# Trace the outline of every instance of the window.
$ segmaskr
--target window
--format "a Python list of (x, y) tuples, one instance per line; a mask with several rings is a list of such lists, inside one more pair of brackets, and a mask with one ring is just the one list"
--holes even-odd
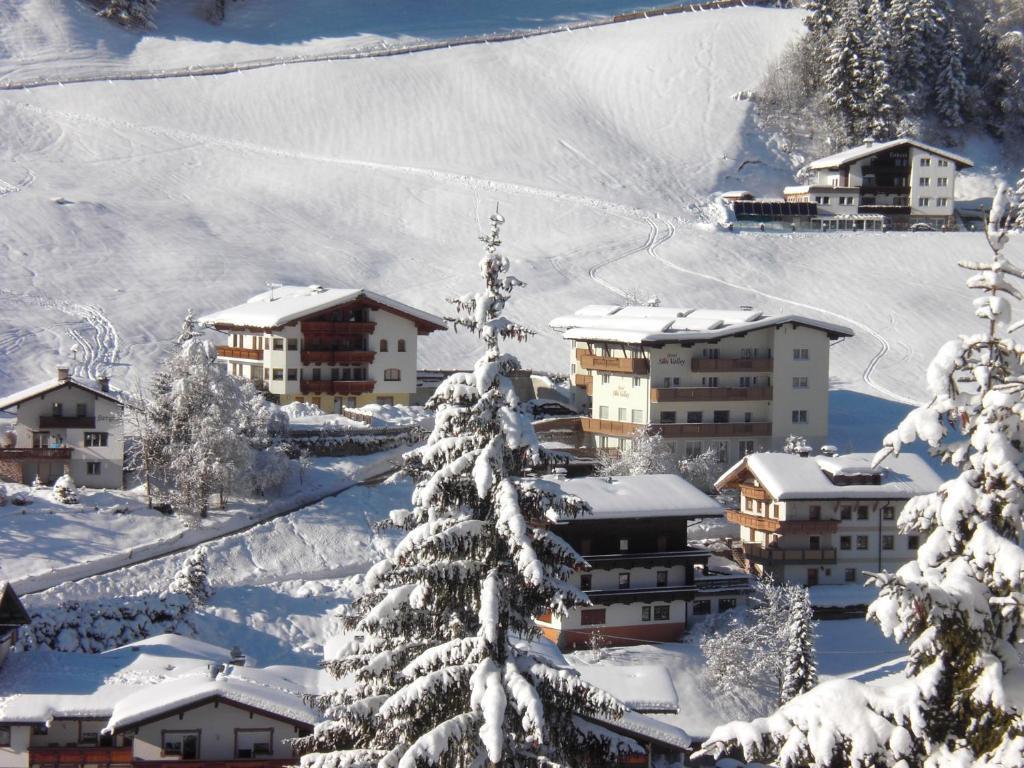
[(320, 381), (322, 373), (319, 367), (311, 369), (311, 379), (314, 381)]
[(734, 608), (736, 607), (736, 598), (720, 598), (718, 602), (718, 610), (720, 613)]
[(739, 387), (746, 388), (752, 386), (752, 378), (749, 376), (741, 376), (739, 379)]
[(87, 475), (94, 476), (99, 476), (101, 473), (101, 466), (100, 462), (95, 462), (91, 461), (86, 463)]
[(948, 177), (937, 177), (936, 182), (938, 187), (948, 187), (948, 181), (949, 181)]
[(633, 409), (631, 421), (634, 423), (644, 423), (643, 413), (641, 409)]
[(11, 747), (11, 730), (10, 726), (0, 726), (0, 747)]
[(632, 377), (632, 386), (635, 387), (639, 387), (641, 383), (641, 381), (640, 377), (636, 376)]
[(48, 726), (44, 723), (37, 723), (32, 726), (31, 735), (46, 735), (50, 732)]
[(621, 538), (619, 541), (619, 551), (624, 552), (629, 550), (629, 538)]
[(273, 752), (272, 746), (273, 742), (273, 730), (269, 729), (240, 729), (236, 731), (235, 740), (235, 757), (242, 759), (271, 756)]
[(298, 373), (297, 369), (287, 369), (287, 381), (298, 381)]
[(940, 197), (936, 199), (936, 207), (945, 207), (948, 203), (948, 198), (944, 197)]
[(651, 606), (641, 606), (641, 621), (645, 622), (649, 622), (651, 619)]
[(586, 609), (581, 611), (581, 625), (599, 625), (605, 623), (606, 609)]
[(293, 338), (289, 338), (287, 341), (287, 349), (290, 351), (298, 351), (298, 339)]
[(854, 582), (856, 579), (856, 569), (852, 568), (847, 568), (849, 569), (845, 569), (844, 576), (845, 582)]
[(709, 615), (711, 612), (711, 605), (710, 600), (695, 600), (692, 604), (692, 611), (694, 615)]
[(809, 510), (809, 520), (821, 520), (821, 505), (810, 505)]
[(702, 387), (719, 387), (719, 377), (715, 376), (710, 377), (702, 377)]
[(580, 579), (580, 589), (583, 591), (588, 591), (592, 589), (592, 574), (581, 574)]
[(894, 550), (894, 535), (882, 535), (882, 550)]
[(620, 573), (618, 576), (618, 589), (628, 589), (630, 586), (630, 573)]
[(713, 413), (713, 422), (717, 424), (729, 423), (729, 410), (715, 410)]
[(838, 199), (838, 204), (841, 206), (850, 206), (854, 205), (854, 196), (840, 196)]
[(930, 197), (919, 197), (918, 204), (919, 207), (928, 207), (930, 204)]
[(661, 411), (659, 418), (661, 424), (676, 424), (676, 412), (672, 411)]
[(610, 375), (608, 374), (601, 374), (600, 379), (601, 383), (604, 384), (609, 384), (610, 380)]
[(809, 348), (795, 348), (793, 351), (793, 360), (809, 360)]
[(801, 423), (807, 423), (807, 410), (792, 410), (792, 423), (796, 424)]
[(656, 586), (663, 587), (667, 586), (668, 582), (668, 571), (656, 571)]
[(609, 410), (608, 406), (601, 405), (603, 406), (599, 406), (599, 419), (608, 419), (609, 415)]
[(821, 549), (821, 545), (820, 536), (813, 535), (809, 537), (809, 549), (813, 550), (817, 550)]
[(907, 538), (908, 549), (913, 550), (917, 550), (919, 547), (919, 535), (909, 535)]
[(98, 730), (94, 730), (88, 731), (80, 729), (78, 744), (82, 745), (95, 746), (99, 744), (99, 734)]
[(852, 516), (852, 506), (846, 505), (840, 507), (840, 516), (841, 520), (850, 520)]
[(867, 506), (857, 506), (857, 520), (869, 520), (869, 510)]
[(401, 381), (401, 373), (400, 369), (396, 368), (389, 368), (385, 369), (384, 376), (384, 381)]
[(740, 456), (745, 456), (754, 453), (755, 450), (754, 441), (739, 441), (738, 445), (740, 454)]
[(919, 186), (925, 187), (930, 186), (930, 177), (919, 177)]
[(851, 536), (840, 536), (840, 550), (851, 550)]
[(826, 205), (826, 206), (830, 204), (830, 196), (816, 196), (815, 202), (820, 205)]
[(859, 550), (868, 550), (868, 536), (864, 535), (858, 535), (856, 538), (856, 548)]
[(85, 403), (76, 403), (76, 417), (83, 418), (87, 416), (87, 411)]
[(755, 504), (754, 498), (749, 497), (745, 497), (745, 506), (748, 511), (753, 511)]
[(793, 377), (793, 389), (804, 389), (808, 388), (808, 377)]
[(705, 359), (719, 359), (720, 354), (720, 350), (716, 347), (709, 347), (702, 349), (702, 357)]
[(895, 516), (895, 511), (894, 507), (890, 506), (884, 506), (881, 511), (883, 520), (894, 520)]
[(618, 408), (617, 417), (618, 421), (623, 421), (623, 422), (627, 420), (627, 408)]
[(406, 341), (403, 339), (399, 339), (397, 342), (397, 352), (403, 353), (407, 351), (406, 346)]
[(667, 621), (670, 617), (670, 606), (666, 605), (658, 605), (654, 607), (653, 613), (655, 621)]
[(687, 411), (687, 423), (703, 423), (703, 411)]
[(85, 447), (106, 447), (108, 444), (108, 433), (104, 432), (84, 432), (84, 443)]
[(162, 756), (179, 756), (183, 759), (198, 760), (199, 746), (199, 731), (163, 731), (162, 736)]
[(936, 164), (940, 167), (948, 167), (949, 163), (949, 161), (944, 159), (938, 159)]
[(280, 351), (284, 349), (284, 339), (277, 337), (272, 338), (272, 350)]
[(922, 167), (931, 167), (931, 159), (927, 157), (921, 157), (918, 164)]
[(673, 382), (673, 386), (676, 387), (680, 386), (680, 381), (681, 381), (679, 377), (673, 377), (672, 382)]
[(283, 369), (279, 369), (275, 368), (276, 369), (272, 369), (272, 379), (275, 381), (283, 381)]

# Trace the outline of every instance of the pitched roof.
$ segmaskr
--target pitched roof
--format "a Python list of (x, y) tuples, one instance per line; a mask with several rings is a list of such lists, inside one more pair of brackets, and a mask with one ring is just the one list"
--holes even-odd
[(925, 151), (951, 160), (956, 164), (958, 169), (964, 167), (973, 167), (973, 162), (967, 158), (913, 139), (902, 138), (880, 143), (867, 143), (811, 162), (804, 168), (813, 170), (836, 168), (861, 159), (904, 145), (909, 145)]
[(91, 380), (74, 377), (70, 377), (65, 380), (55, 378), (11, 394), (0, 400), (0, 411), (7, 410), (31, 398), (43, 395), (66, 386), (71, 386), (88, 391), (98, 396), (122, 405), (123, 401), (118, 392), (104, 391), (99, 383)]
[(586, 477), (559, 479), (545, 478), (549, 482), (553, 482), (565, 493), (579, 497), (590, 505), (592, 512), (581, 520), (629, 519), (663, 517), (722, 517), (723, 507), (678, 475), (670, 474), (645, 475), (602, 477)]
[[(920, 456), (908, 453), (887, 456), (876, 469), (872, 469), (873, 453), (852, 453), (839, 456), (804, 456), (779, 452), (750, 454), (739, 461), (723, 474), (715, 484), (719, 488), (736, 486), (749, 472), (776, 500), (813, 499), (905, 499), (936, 491), (943, 481)], [(874, 473), (879, 475), (877, 484), (858, 483), (856, 479)]]
[(563, 331), (563, 338), (573, 340), (611, 341), (625, 343), (667, 343), (683, 341), (710, 341), (759, 329), (792, 323), (822, 330), (832, 338), (852, 336), (854, 332), (848, 327), (798, 315), (785, 315), (771, 316), (756, 310), (715, 310), (672, 307), (648, 307), (608, 305), (588, 305), (571, 314), (558, 317), (549, 322), (552, 328)]
[(363, 299), (414, 321), (424, 333), (447, 328), (444, 319), (368, 290), (359, 288), (324, 288), (320, 286), (294, 286), (289, 285), (274, 288), (256, 295), (239, 305), (212, 313), (199, 318), (200, 323), (217, 327), (249, 328), (269, 330), (279, 328), (289, 323), (336, 306)]
[(14, 590), (6, 580), (0, 580), (0, 627), (20, 626), (30, 624), (30, 617)]

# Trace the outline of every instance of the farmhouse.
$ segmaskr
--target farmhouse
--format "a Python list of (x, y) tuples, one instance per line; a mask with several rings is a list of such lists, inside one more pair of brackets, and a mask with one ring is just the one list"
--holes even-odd
[(409, 405), (417, 393), (417, 339), (446, 327), (443, 319), (364, 289), (330, 289), (319, 286), (279, 286), (257, 295), (242, 304), (200, 318), (200, 322), (228, 335), (227, 343), (218, 347), (218, 357), (233, 375), (248, 379), (277, 403), (311, 402), (326, 412), (340, 412), (341, 407), (356, 407), (372, 403)]
[(0, 444), (0, 481), (31, 484), (37, 476), (42, 483), (51, 484), (67, 472), (77, 484), (95, 488), (120, 488), (123, 484), (123, 403), (119, 395), (110, 390), (108, 379), (88, 380), (70, 376), (68, 367), (60, 366), (56, 378), (0, 399), (0, 411), (16, 409), (17, 415), (13, 445)]
[(917, 534), (900, 534), (896, 522), (908, 498), (936, 491), (942, 481), (920, 456), (908, 453), (888, 457), (876, 467), (872, 465), (873, 453), (808, 456), (784, 453), (755, 453), (740, 460), (717, 481), (716, 488), (739, 490), (739, 508), (727, 510), (726, 519), (741, 526), (740, 556), (749, 570), (759, 574), (768, 573), (785, 582), (813, 586), (819, 584), (863, 583), (866, 573), (895, 570), (915, 557), (922, 538)]

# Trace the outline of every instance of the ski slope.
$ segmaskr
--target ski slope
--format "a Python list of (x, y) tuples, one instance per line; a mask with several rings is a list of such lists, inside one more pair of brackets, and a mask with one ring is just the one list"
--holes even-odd
[[(476, 286), (477, 238), (497, 203), (506, 219), (505, 249), (527, 287), (517, 293), (509, 311), (539, 331), (521, 354), (527, 366), (565, 371), (567, 347), (546, 325), (551, 316), (585, 303), (613, 301), (626, 289), (655, 291), (666, 304), (804, 312), (850, 325), (858, 334), (833, 349), (833, 388), (861, 397), (850, 409), (920, 400), (926, 363), (945, 338), (971, 326), (970, 304), (956, 260), (985, 257), (984, 239), (974, 234), (732, 235), (716, 230), (715, 193), (735, 187), (776, 194), (794, 171), (753, 125), (750, 102), (733, 96), (756, 85), (767, 65), (801, 29), (800, 11), (738, 8), (659, 17), (491, 45), (469, 46), (389, 58), (296, 64), (207, 77), (86, 83), (0, 92), (0, 373), (0, 390), (30, 384), (73, 355), (85, 372), (108, 366), (121, 387), (149, 374), (189, 307), (201, 313), (241, 301), (273, 282), (366, 286), (430, 311), (443, 314), (446, 296)], [(348, 40), (347, 31), (313, 41), (283, 25), (278, 39), (258, 24), (260, 3), (237, 4), (234, 24), (192, 33), (184, 20), (168, 20), (171, 31), (112, 44), (109, 30), (74, 3), (16, 0), (3, 11), (21, 19), (0, 31), (3, 76), (50, 75), (104, 66), (141, 67), (278, 55), (280, 46), (331, 46)], [(423, 367), (463, 367), (479, 350), (471, 336), (436, 333), (421, 344)], [(445, 25), (412, 16), (401, 30), (368, 23), (392, 38), (442, 36)], [(992, 170), (986, 166), (962, 185), (976, 196), (991, 187)], [(53, 28), (24, 18), (42, 9), (54, 14)]]

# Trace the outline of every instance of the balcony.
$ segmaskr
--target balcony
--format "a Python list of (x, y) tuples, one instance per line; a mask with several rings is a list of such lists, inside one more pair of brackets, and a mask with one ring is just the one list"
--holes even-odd
[(636, 553), (626, 552), (583, 556), (592, 569), (616, 569), (621, 568), (664, 567), (683, 564), (689, 562), (706, 563), (711, 553), (707, 549), (689, 548), (682, 550), (655, 552), (640, 552)]
[(337, 335), (370, 334), (374, 332), (376, 326), (376, 322), (330, 321), (302, 321), (301, 327), (304, 334), (308, 333)]
[(582, 350), (577, 350), (576, 356), (578, 362), (583, 368), (602, 372), (641, 375), (646, 375), (649, 371), (649, 359), (641, 357), (614, 357), (589, 354)]
[(876, 205), (862, 205), (857, 208), (859, 214), (903, 215), (909, 215), (912, 209), (908, 206)]
[(712, 575), (703, 577), (699, 576), (695, 578), (694, 584), (699, 594), (703, 594), (727, 592), (747, 591), (751, 590), (751, 578), (745, 575)]
[(368, 363), (372, 363), (375, 357), (376, 352), (365, 350), (316, 350), (304, 349), (301, 356), (303, 365), (314, 364), (327, 364), (338, 365)]
[(652, 402), (691, 402), (730, 401), (763, 401), (772, 399), (772, 387), (693, 387), (691, 388), (656, 388), (652, 390)]
[(773, 368), (773, 358), (766, 357), (764, 358), (691, 358), (691, 369), (696, 372), (771, 372)]
[(808, 549), (783, 549), (744, 542), (742, 546), (745, 557), (753, 561), (772, 564), (779, 563), (786, 564), (790, 563), (827, 564), (836, 562), (836, 548)]
[(731, 509), (727, 509), (725, 515), (727, 520), (732, 523), (754, 530), (770, 533), (777, 533), (781, 527), (781, 521), (763, 516), (746, 513)]
[(583, 388), (588, 396), (593, 395), (593, 377), (590, 375), (576, 374), (574, 378), (574, 384), (578, 387)]
[(711, 437), (770, 437), (772, 433), (772, 422), (741, 422), (713, 423), (662, 424), (652, 425), (652, 429), (660, 432), (665, 438)]
[(304, 380), (299, 383), (302, 394), (354, 395), (365, 394), (373, 391), (375, 384), (375, 380), (362, 380), (358, 381), (346, 380), (338, 380), (334, 381), (326, 380)]
[(264, 352), (263, 350), (251, 349), (229, 346), (216, 346), (218, 357), (262, 361)]
[(762, 487), (744, 484), (739, 485), (741, 495), (748, 498), (759, 501), (767, 501), (770, 497), (766, 489)]
[(894, 195), (909, 196), (910, 192), (909, 186), (896, 186), (874, 185), (863, 185), (860, 189), (862, 195)]
[(635, 436), (637, 429), (642, 430), (646, 428), (646, 424), (638, 424), (630, 422), (622, 422), (605, 419), (598, 419), (587, 417), (581, 417), (580, 422), (583, 432), (606, 435), (631, 438)]
[(70, 460), (72, 453), (72, 448), (0, 448), (0, 460), (24, 461), (37, 460)]
[(53, 416), (40, 416), (39, 421), (39, 427), (42, 429), (65, 429), (70, 428), (95, 429), (95, 417), (91, 416)]
[(692, 600), (696, 592), (696, 587), (692, 585), (676, 585), (661, 587), (644, 587), (587, 591), (586, 593), (594, 604), (601, 605), (661, 602), (666, 602), (674, 600)]
[(131, 765), (133, 761), (133, 747), (65, 747), (41, 748), (29, 747), (29, 764), (33, 766), (65, 766), (94, 765), (102, 766), (111, 765)]

